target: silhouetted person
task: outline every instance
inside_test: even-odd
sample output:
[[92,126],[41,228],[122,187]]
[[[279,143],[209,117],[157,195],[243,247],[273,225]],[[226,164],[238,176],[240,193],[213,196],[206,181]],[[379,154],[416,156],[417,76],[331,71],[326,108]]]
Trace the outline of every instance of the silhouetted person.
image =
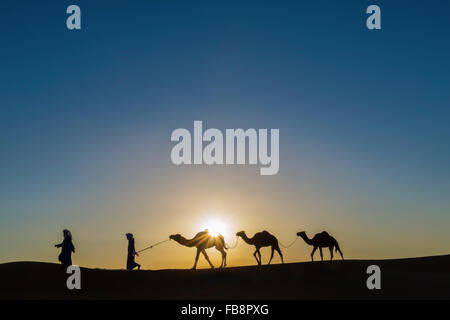
[[72,242],[72,236],[70,231],[64,228],[63,233],[64,239],[62,243],[54,245],[58,248],[62,248],[60,255],[59,253],[58,259],[61,263],[61,264],[65,266],[69,266],[72,265],[72,261],[71,256],[72,252],[75,252],[75,248]]
[[135,241],[132,233],[127,233],[126,236],[128,240],[128,247],[127,266],[127,270],[132,270],[136,267],[138,267],[139,270],[141,266],[135,262],[135,256],[139,256],[139,255],[135,250]]

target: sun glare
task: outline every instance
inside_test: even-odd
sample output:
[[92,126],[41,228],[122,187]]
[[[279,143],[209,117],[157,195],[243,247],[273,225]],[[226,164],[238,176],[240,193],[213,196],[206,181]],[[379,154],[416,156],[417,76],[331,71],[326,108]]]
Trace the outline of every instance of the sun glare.
[[207,229],[212,236],[216,236],[220,234],[223,235],[226,233],[226,228],[225,224],[221,221],[217,220],[209,220],[204,224],[202,229]]

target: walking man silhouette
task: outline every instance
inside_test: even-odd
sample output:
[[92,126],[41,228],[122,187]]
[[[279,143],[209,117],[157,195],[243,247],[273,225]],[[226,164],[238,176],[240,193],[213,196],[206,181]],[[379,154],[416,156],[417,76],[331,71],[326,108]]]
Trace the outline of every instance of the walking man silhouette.
[[54,245],[56,246],[54,247],[61,248],[62,248],[61,252],[58,257],[58,259],[64,267],[65,266],[70,266],[72,265],[72,261],[71,256],[72,252],[75,252],[75,248],[72,242],[72,236],[70,231],[64,228],[63,233],[64,239],[62,243]]
[[139,270],[141,266],[141,265],[135,262],[135,256],[139,256],[139,255],[135,250],[135,241],[132,233],[127,233],[126,236],[128,240],[128,247],[127,266],[127,270],[132,270],[136,267],[138,267]]

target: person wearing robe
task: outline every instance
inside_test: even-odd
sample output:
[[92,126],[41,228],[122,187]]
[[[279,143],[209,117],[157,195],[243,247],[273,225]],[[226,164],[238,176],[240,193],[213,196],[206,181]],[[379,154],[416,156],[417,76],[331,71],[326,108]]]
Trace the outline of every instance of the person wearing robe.
[[72,261],[71,256],[72,252],[75,252],[75,248],[72,242],[72,236],[70,231],[64,228],[63,233],[64,239],[61,244],[56,244],[55,247],[60,248],[62,248],[61,252],[58,257],[59,262],[60,261],[62,265],[66,266],[70,266],[72,265]]
[[135,241],[132,233],[127,233],[126,236],[128,240],[128,247],[127,266],[127,270],[132,270],[136,267],[138,267],[139,270],[141,268],[140,264],[136,263],[135,260],[135,256],[139,256],[139,255],[135,250]]

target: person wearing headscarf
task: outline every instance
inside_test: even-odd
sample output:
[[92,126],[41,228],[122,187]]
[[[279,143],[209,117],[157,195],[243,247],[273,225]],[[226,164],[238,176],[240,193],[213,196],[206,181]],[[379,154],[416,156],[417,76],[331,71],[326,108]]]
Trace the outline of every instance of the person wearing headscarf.
[[135,241],[133,235],[134,234],[128,233],[127,232],[126,237],[128,240],[128,247],[127,266],[127,270],[132,270],[136,267],[138,267],[139,270],[141,268],[140,264],[136,263],[135,260],[135,256],[139,256],[135,249]]
[[64,239],[62,243],[54,245],[56,246],[54,247],[61,248],[62,248],[61,252],[58,257],[58,259],[61,263],[61,264],[65,266],[69,266],[72,265],[72,261],[71,256],[72,252],[75,252],[75,248],[72,242],[72,236],[70,231],[64,228],[63,233]]

